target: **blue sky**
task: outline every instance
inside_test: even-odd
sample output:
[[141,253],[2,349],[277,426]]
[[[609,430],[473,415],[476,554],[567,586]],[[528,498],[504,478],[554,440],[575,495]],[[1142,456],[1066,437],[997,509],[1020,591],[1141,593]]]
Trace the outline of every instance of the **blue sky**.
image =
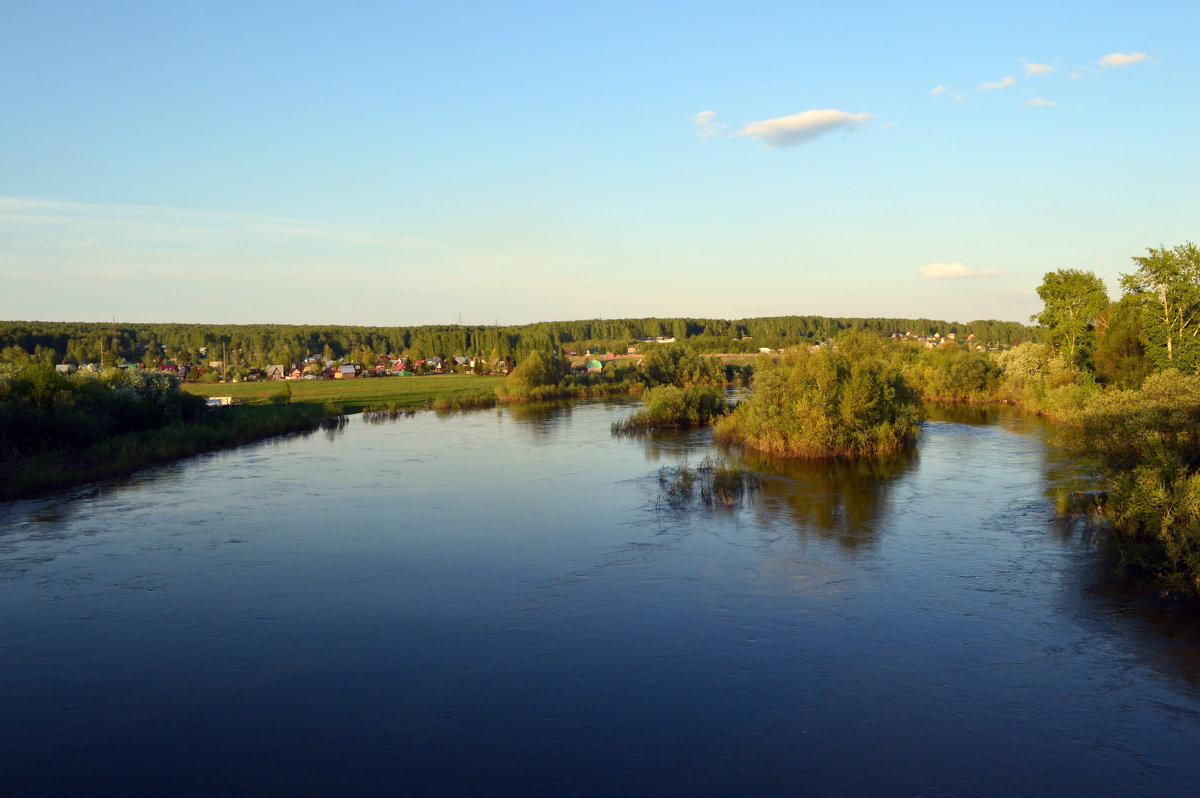
[[977,8],[961,3],[577,3],[6,2],[0,10],[0,89],[5,117],[0,174],[0,319],[407,324],[659,316],[738,317],[797,314],[1026,320],[1041,307],[1034,290],[1047,270],[1081,267],[1104,277],[1114,298],[1132,256],[1199,237],[1197,6],[1186,3],[1006,3]]

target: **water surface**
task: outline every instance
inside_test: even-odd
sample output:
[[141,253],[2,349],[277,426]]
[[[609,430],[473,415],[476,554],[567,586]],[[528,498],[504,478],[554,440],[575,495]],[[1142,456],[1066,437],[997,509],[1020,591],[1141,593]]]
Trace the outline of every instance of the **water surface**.
[[1,780],[13,794],[570,794],[593,793],[900,795],[1186,793],[1200,778],[1200,633],[1192,619],[1111,583],[1092,535],[1056,522],[1047,493],[1081,471],[1052,447],[1041,424],[1012,413],[961,411],[927,423],[917,452],[870,465],[797,464],[746,456],[768,479],[755,499],[734,512],[670,508],[658,495],[657,470],[715,453],[707,431],[613,439],[608,425],[629,412],[629,404],[599,402],[414,417],[260,445],[189,461],[116,486],[0,506]]

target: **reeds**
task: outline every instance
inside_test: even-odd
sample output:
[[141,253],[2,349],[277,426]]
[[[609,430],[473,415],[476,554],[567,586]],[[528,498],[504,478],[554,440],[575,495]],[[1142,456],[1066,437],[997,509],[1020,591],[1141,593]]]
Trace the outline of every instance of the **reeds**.
[[740,505],[747,496],[762,488],[763,478],[756,473],[722,459],[708,457],[696,468],[690,467],[686,462],[678,466],[664,466],[659,471],[660,502],[678,510],[691,505],[698,492],[700,505],[710,509],[731,509]]

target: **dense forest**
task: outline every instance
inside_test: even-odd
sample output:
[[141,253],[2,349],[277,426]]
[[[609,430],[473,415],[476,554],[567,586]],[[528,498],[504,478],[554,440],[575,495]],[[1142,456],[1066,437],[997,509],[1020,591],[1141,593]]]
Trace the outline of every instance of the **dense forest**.
[[464,326],[456,325],[397,327],[306,326],[262,324],[237,325],[0,321],[0,361],[116,365],[127,362],[153,365],[167,358],[181,364],[224,360],[227,364],[251,367],[295,363],[309,355],[329,360],[371,361],[377,354],[406,355],[412,358],[468,356],[500,356],[520,360],[529,352],[591,347],[624,353],[625,347],[639,339],[663,337],[686,341],[696,353],[752,353],[763,347],[778,349],[804,342],[824,341],[852,328],[884,335],[911,332],[920,336],[955,334],[960,341],[974,334],[976,343],[985,347],[1003,347],[1040,338],[1041,330],[1014,322],[976,321],[965,324],[925,319],[877,318],[830,318],[814,316],[789,316],[734,320],[702,319],[604,319],[537,323],[515,326]]

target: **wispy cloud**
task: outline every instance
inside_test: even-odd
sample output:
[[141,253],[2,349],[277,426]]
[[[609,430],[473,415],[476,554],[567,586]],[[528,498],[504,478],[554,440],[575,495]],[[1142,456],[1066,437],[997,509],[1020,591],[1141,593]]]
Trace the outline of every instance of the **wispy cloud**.
[[692,120],[693,123],[696,127],[696,134],[701,138],[708,139],[721,133],[725,126],[716,122],[715,119],[717,115],[716,111],[706,110],[695,115]]
[[1144,62],[1148,62],[1152,59],[1145,53],[1141,52],[1134,52],[1130,53],[1111,53],[1101,58],[1099,62],[1100,66],[1105,67],[1122,67]]
[[806,143],[830,132],[841,129],[852,130],[859,128],[874,115],[867,113],[850,113],[835,109],[813,109],[798,114],[749,123],[735,135],[749,137],[763,142],[770,148],[794,146]]
[[959,262],[952,262],[946,263],[936,262],[920,267],[920,273],[927,279],[933,280],[967,278],[996,275],[1000,272],[991,269],[979,271],[972,270]]
[[1009,87],[1015,84],[1015,79],[1009,76],[995,82],[985,82],[978,87],[979,90],[996,90]]
[[1026,62],[1022,64],[1027,78],[1038,75],[1048,74],[1054,71],[1054,67],[1047,64],[1042,64]]
[[928,93],[935,96],[943,93],[949,90],[951,88],[947,85],[938,85]]
[[124,241],[160,239],[188,240],[191,245],[217,233],[224,239],[236,237],[242,240],[284,236],[323,240],[343,244],[363,244],[377,247],[402,249],[438,246],[433,242],[421,238],[392,234],[382,231],[287,218],[169,207],[39,200],[19,197],[0,197],[0,219],[36,226],[54,224],[78,236],[85,232],[93,238],[122,236]]
[[1032,107],[1052,107],[1057,105],[1057,102],[1040,97],[1036,97],[1028,100],[1024,103],[1025,106]]

